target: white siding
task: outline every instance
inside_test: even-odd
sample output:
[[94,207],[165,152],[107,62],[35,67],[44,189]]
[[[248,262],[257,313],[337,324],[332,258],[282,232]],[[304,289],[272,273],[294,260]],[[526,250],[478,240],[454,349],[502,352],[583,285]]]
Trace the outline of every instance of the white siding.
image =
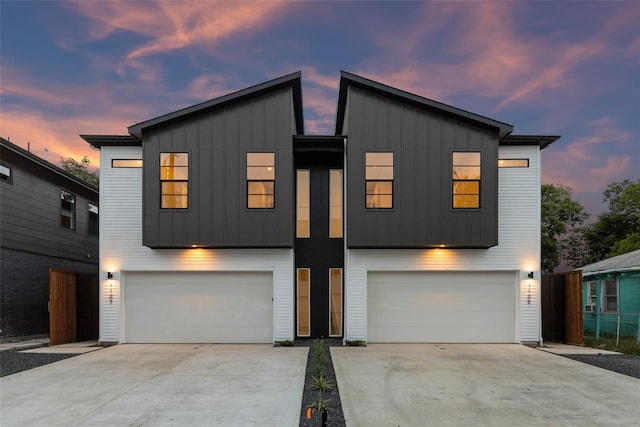
[[[101,151],[100,226],[100,267],[103,279],[103,295],[100,308],[100,342],[119,342],[121,337],[123,312],[120,296],[120,271],[269,271],[273,273],[273,321],[274,341],[293,339],[293,249],[236,249],[220,250],[198,249],[151,249],[142,245],[142,169],[111,168],[111,160],[115,158],[142,158],[141,147],[103,147]],[[114,287],[117,297],[110,302],[106,289],[106,272],[116,272]]]
[[[499,170],[499,230],[498,245],[489,249],[467,249],[459,250],[439,249],[417,250],[348,250],[346,255],[345,300],[345,340],[367,340],[367,272],[372,271],[515,271],[517,296],[520,303],[515,307],[516,319],[516,342],[540,341],[540,308],[539,304],[540,262],[540,195],[539,148],[534,146],[500,147],[499,158],[529,158],[530,168],[504,168]],[[525,276],[531,271],[535,272],[530,305],[528,301],[528,281]]]

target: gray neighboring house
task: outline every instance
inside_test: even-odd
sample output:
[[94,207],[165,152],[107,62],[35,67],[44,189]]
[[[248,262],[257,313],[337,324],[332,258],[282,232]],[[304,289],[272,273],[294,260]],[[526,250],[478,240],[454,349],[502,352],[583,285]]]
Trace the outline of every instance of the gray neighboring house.
[[75,273],[77,280],[77,294],[72,302],[77,329],[73,335],[79,339],[97,339],[97,281],[98,265],[98,188],[78,178],[59,167],[0,137],[1,152],[0,159],[0,339],[4,341],[20,338],[50,335],[49,299],[50,295],[50,269]]
[[631,252],[590,264],[580,268],[583,272],[583,324],[585,335],[591,335],[598,339],[602,335],[640,338],[640,249]]

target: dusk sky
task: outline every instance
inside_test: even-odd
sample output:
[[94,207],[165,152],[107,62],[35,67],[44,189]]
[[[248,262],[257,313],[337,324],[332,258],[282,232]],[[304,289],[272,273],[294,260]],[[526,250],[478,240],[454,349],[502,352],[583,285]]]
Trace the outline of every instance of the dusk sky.
[[34,1],[1,1],[0,135],[42,157],[47,147],[50,161],[59,165],[60,158],[88,156],[96,167],[100,156],[78,134],[127,134],[127,126],[301,69],[306,134],[332,134],[334,130],[339,74],[340,69],[428,98],[514,125],[514,134],[562,134],[562,138],[543,152],[542,181],[570,186],[593,220],[603,209],[602,192],[610,182],[640,179],[640,2],[460,2],[281,2],[145,1],[126,2],[85,0],[76,2]]

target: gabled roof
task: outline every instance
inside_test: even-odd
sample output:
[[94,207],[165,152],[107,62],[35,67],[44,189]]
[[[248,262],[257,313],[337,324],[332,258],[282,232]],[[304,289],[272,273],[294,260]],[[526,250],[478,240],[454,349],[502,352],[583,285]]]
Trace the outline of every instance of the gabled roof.
[[43,168],[60,176],[95,193],[97,193],[99,188],[81,179],[61,168],[49,162],[30,152],[4,138],[0,137],[0,146],[27,160],[38,167]]
[[339,89],[337,114],[335,131],[336,135],[341,134],[344,123],[347,95],[347,90],[349,86],[357,87],[390,98],[441,114],[451,116],[461,120],[473,123],[479,126],[491,128],[497,130],[500,141],[513,131],[513,126],[509,124],[492,119],[460,109],[426,98],[385,85],[341,70],[341,74]]
[[291,87],[293,91],[293,95],[294,113],[296,125],[296,132],[299,134],[304,134],[301,81],[301,72],[299,71],[244,89],[198,104],[148,120],[131,126],[128,129],[129,134],[141,140],[143,131],[159,126],[163,126],[178,120],[183,120],[189,117],[220,108],[233,103],[274,91],[287,87]]
[[603,260],[585,266],[578,269],[583,271],[583,276],[589,276],[598,274],[618,272],[640,271],[640,250],[636,250],[631,252]]

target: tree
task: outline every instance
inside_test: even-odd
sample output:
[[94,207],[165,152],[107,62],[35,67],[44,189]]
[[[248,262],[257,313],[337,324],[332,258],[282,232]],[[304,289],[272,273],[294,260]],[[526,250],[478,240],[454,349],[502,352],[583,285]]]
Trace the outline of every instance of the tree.
[[589,247],[589,256],[586,263],[594,262],[640,248],[640,180],[635,182],[628,180],[611,183],[603,193],[603,201],[608,202],[608,211],[601,214],[595,223],[585,227],[582,232],[584,239]]
[[542,270],[547,273],[551,273],[560,263],[560,257],[563,239],[566,239],[565,235],[584,222],[588,216],[582,205],[572,199],[572,189],[561,185],[546,184],[541,187],[541,256]]
[[91,162],[87,156],[84,156],[80,162],[70,157],[65,160],[61,158],[60,166],[66,171],[83,180],[94,186],[99,187],[99,171],[90,171],[88,168]]

